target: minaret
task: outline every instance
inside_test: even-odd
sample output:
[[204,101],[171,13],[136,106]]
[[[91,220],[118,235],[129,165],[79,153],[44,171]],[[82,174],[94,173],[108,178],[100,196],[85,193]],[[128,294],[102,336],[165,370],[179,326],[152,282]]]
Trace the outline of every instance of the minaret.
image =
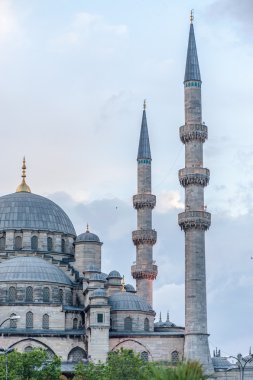
[[180,139],[185,145],[185,168],[178,171],[180,184],[185,188],[185,212],[179,214],[178,221],[181,228],[185,233],[185,335],[184,356],[185,360],[198,360],[202,365],[205,373],[210,374],[214,372],[210,355],[208,340],[207,325],[206,284],[205,255],[205,232],[210,227],[211,221],[211,214],[207,212],[204,203],[204,187],[208,185],[209,181],[209,170],[203,167],[203,144],[208,136],[207,126],[202,121],[201,90],[201,80],[197,54],[193,23],[193,15],[191,12],[191,19],[184,84],[185,104],[185,125],[180,127]]
[[132,240],[136,247],[136,261],[131,269],[133,278],[136,279],[136,286],[137,294],[142,297],[151,305],[153,300],[153,281],[157,275],[157,267],[153,261],[153,246],[156,242],[157,236],[156,231],[152,229],[152,211],[156,203],[156,197],[151,194],[151,155],[146,115],[146,102],[144,102],[142,121],[137,160],[137,195],[134,195],[133,200],[133,205],[137,212],[137,230],[133,231],[132,236]]

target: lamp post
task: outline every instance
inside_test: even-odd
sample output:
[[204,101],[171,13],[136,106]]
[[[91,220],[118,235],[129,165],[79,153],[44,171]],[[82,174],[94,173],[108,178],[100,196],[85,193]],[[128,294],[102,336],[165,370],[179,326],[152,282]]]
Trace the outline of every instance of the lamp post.
[[250,362],[253,361],[253,354],[250,354],[250,358],[249,358],[246,360],[242,359],[242,357],[243,356],[239,355],[236,357],[231,355],[229,358],[232,358],[236,360],[237,361],[236,365],[237,363],[240,373],[240,380],[244,380],[244,373],[246,365]]
[[[0,354],[4,354],[5,356],[5,379],[8,380],[8,354],[15,350],[12,348],[8,348],[6,349],[0,348]],[[9,317],[5,319],[5,320],[1,322],[0,327],[7,321],[10,320],[15,320],[20,319],[20,316],[16,315]]]

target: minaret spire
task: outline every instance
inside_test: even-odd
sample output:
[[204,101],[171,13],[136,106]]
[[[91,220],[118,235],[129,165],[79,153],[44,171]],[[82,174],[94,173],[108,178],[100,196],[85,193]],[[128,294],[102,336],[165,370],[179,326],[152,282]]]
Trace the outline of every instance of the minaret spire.
[[211,214],[206,211],[204,200],[204,187],[208,185],[209,181],[209,170],[203,167],[203,144],[207,138],[208,134],[207,126],[202,121],[201,88],[201,80],[193,24],[193,17],[191,13],[191,20],[184,83],[185,103],[185,124],[180,129],[180,139],[185,145],[185,168],[178,171],[180,184],[185,188],[185,212],[179,214],[178,219],[180,227],[185,233],[185,333],[184,356],[185,360],[198,361],[202,364],[205,373],[210,374],[214,372],[209,350],[207,326],[206,283],[205,256],[205,231],[210,227],[211,221]]
[[153,292],[153,281],[157,275],[157,266],[153,264],[153,246],[156,242],[156,232],[152,228],[152,211],[156,203],[156,197],[151,194],[151,154],[148,131],[146,113],[146,101],[144,101],[142,120],[137,159],[137,175],[138,179],[137,194],[133,198],[133,205],[137,212],[137,230],[132,232],[132,239],[136,247],[136,262],[131,269],[133,278],[136,279],[136,284],[137,294],[142,297],[152,306]]

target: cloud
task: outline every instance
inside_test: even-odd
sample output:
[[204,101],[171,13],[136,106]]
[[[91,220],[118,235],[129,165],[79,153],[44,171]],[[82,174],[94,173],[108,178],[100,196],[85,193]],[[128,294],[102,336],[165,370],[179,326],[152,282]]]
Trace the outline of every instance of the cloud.
[[160,193],[157,198],[157,206],[156,208],[157,212],[162,213],[167,213],[169,210],[174,209],[183,209],[184,205],[180,198],[180,195],[178,191],[171,191],[165,192],[165,191],[161,193]]
[[0,42],[8,41],[10,37],[17,34],[19,30],[19,26],[17,17],[14,9],[12,5],[12,1],[8,0],[1,0],[0,3]]

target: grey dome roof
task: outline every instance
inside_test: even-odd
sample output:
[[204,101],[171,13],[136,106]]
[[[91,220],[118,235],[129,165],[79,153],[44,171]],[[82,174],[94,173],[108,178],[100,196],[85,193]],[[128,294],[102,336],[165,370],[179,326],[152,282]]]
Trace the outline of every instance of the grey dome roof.
[[96,242],[100,243],[100,241],[99,237],[95,234],[88,231],[85,231],[87,232],[81,234],[77,236],[76,240],[76,244],[78,242]]
[[153,312],[152,306],[148,304],[145,300],[138,296],[132,293],[124,292],[119,292],[112,294],[109,298],[109,305],[111,306],[111,310],[113,311],[128,310],[140,311],[149,312]]
[[92,273],[89,278],[90,281],[101,281],[106,282],[107,275],[103,273]]
[[106,291],[103,289],[99,288],[99,289],[94,290],[91,294],[89,298],[102,297],[107,297],[106,295]]
[[10,259],[0,263],[0,282],[19,282],[21,281],[36,282],[57,283],[66,285],[71,286],[72,282],[69,278],[61,269],[46,261],[40,258],[36,257],[21,257],[23,256]]
[[110,272],[108,276],[108,278],[120,278],[121,280],[122,277],[118,271],[114,270]]
[[18,192],[0,197],[0,230],[20,229],[39,230],[64,233],[67,234],[76,235],[75,230],[69,218],[63,210],[56,204],[52,201],[42,196],[27,192]]
[[128,292],[134,292],[135,293],[136,292],[134,286],[130,284],[126,284],[125,286],[125,290]]

